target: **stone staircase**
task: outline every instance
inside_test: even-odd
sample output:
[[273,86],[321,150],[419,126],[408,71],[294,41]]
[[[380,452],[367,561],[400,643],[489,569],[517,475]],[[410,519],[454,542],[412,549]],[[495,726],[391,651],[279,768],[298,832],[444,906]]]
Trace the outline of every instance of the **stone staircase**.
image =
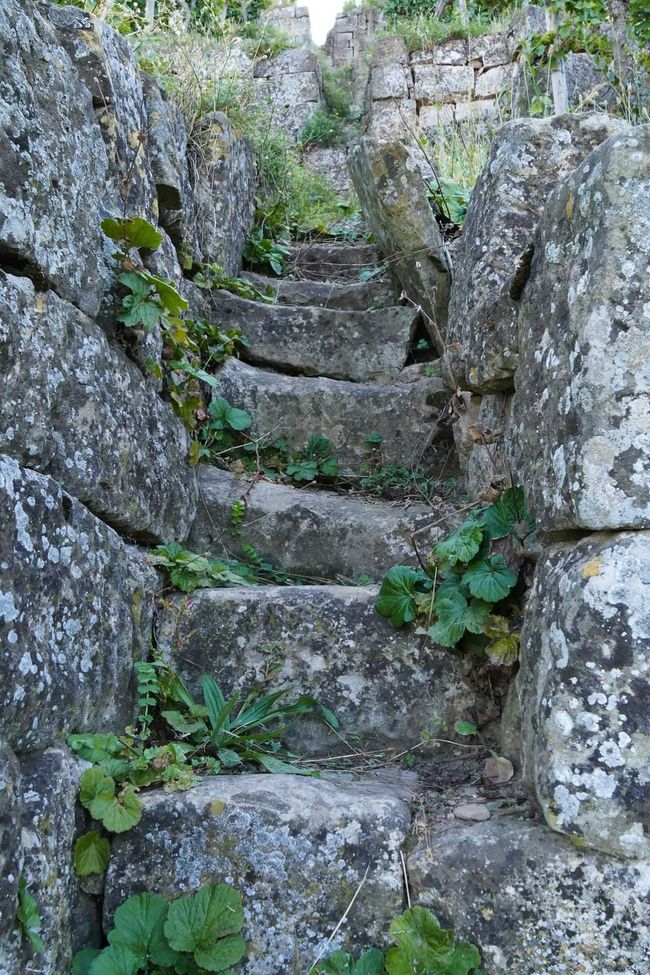
[[[288,744],[299,754],[317,759],[346,755],[353,772],[324,772],[320,779],[280,775],[218,776],[185,795],[147,794],[142,822],[114,844],[106,890],[106,916],[146,879],[156,890],[169,895],[214,876],[234,881],[244,894],[249,950],[243,970],[249,974],[307,972],[358,890],[355,906],[330,946],[356,950],[384,940],[388,924],[404,905],[402,850],[411,830],[410,798],[418,782],[414,774],[396,766],[376,770],[378,754],[386,759],[415,745],[434,719],[447,730],[476,703],[467,663],[408,631],[397,631],[374,610],[377,585],[350,585],[361,576],[378,581],[391,564],[416,564],[413,535],[424,552],[457,522],[454,506],[442,499],[436,505],[398,503],[309,486],[302,489],[205,465],[199,472],[199,511],[188,545],[196,551],[218,555],[237,554],[244,541],[277,566],[318,584],[217,589],[168,598],[158,624],[158,649],[194,691],[203,672],[215,674],[227,692],[246,691],[273,676],[273,687],[311,694],[332,709],[341,723],[337,733],[316,722],[301,722],[292,729]],[[378,260],[374,247],[318,245],[294,248],[295,279],[274,283],[283,300],[274,306],[248,301],[220,291],[212,296],[214,314],[224,322],[241,327],[250,343],[241,360],[231,359],[221,371],[218,395],[252,414],[254,437],[273,431],[286,436],[291,447],[303,447],[311,433],[329,437],[344,472],[357,475],[368,458],[367,435],[380,432],[383,462],[451,471],[450,446],[437,422],[449,396],[433,362],[427,369],[407,364],[418,317],[412,310],[396,304],[386,281],[358,283],[358,269]],[[245,521],[234,528],[229,514],[234,500],[246,502]],[[145,835],[156,835],[155,851],[143,842]],[[259,276],[250,276],[258,287],[267,285]]]

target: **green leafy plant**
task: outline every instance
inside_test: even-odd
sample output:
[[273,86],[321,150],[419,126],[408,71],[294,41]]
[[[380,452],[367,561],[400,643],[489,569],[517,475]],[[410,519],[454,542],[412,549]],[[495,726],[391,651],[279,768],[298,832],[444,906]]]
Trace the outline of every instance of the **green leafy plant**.
[[265,232],[264,226],[257,224],[250,233],[243,251],[244,259],[252,266],[260,265],[270,268],[276,275],[280,275],[283,271],[289,250],[285,241]]
[[217,884],[178,898],[169,903],[159,895],[146,892],[131,896],[115,910],[113,929],[108,934],[109,945],[103,949],[85,949],[76,955],[71,975],[135,975],[139,973],[154,973],[158,975],[202,975],[207,972],[232,972],[231,966],[237,964],[245,955],[246,945],[240,933],[244,923],[241,897],[230,884]]
[[244,299],[266,303],[275,303],[275,293],[272,288],[268,288],[264,293],[259,291],[247,278],[228,276],[218,264],[204,264],[201,271],[197,272],[193,278],[194,283],[201,288],[226,290]]
[[473,944],[456,939],[454,931],[443,929],[434,915],[427,909],[420,907],[411,907],[392,922],[389,929],[389,935],[393,945],[386,953],[374,948],[364,952],[356,963],[345,951],[337,951],[312,967],[309,975],[481,975],[479,951]]
[[471,646],[495,665],[510,665],[517,660],[519,636],[504,613],[514,614],[506,602],[517,585],[523,561],[522,542],[535,526],[526,510],[522,488],[511,488],[504,492],[498,502],[472,514],[452,532],[435,546],[426,571],[404,566],[392,567],[384,578],[376,604],[377,611],[391,620],[394,626],[399,627],[419,619],[432,640],[442,646],[453,647],[472,636]]
[[19,879],[18,896],[18,906],[16,917],[22,937],[28,942],[34,952],[39,953],[43,952],[44,946],[41,934],[42,922],[36,901],[27,889],[26,879],[22,874]]
[[299,135],[299,142],[304,150],[314,146],[331,147],[339,146],[343,142],[344,136],[343,126],[339,117],[321,108],[317,108],[306,121]]
[[468,211],[472,187],[447,177],[440,176],[436,182],[429,184],[429,195],[440,212],[452,223],[459,226],[463,224]]
[[304,584],[302,578],[290,575],[262,558],[251,545],[242,545],[243,559],[210,559],[189,550],[179,543],[171,543],[164,546],[159,546],[148,553],[148,558],[151,563],[167,571],[171,585],[180,590],[189,594],[201,588],[218,588],[230,586],[259,585],[271,583],[278,585],[297,585]]
[[303,448],[294,452],[286,468],[287,474],[297,483],[311,482],[317,480],[331,480],[337,477],[340,468],[338,462],[333,455],[332,445],[329,438],[313,435],[309,437],[307,445]]

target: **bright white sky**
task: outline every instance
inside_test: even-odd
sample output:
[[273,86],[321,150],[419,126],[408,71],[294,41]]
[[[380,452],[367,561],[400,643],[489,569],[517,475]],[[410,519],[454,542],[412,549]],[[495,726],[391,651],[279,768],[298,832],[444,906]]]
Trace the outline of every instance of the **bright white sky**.
[[308,6],[310,13],[313,41],[318,45],[322,45],[330,28],[333,26],[337,13],[341,12],[344,5],[345,0],[298,0],[298,5]]

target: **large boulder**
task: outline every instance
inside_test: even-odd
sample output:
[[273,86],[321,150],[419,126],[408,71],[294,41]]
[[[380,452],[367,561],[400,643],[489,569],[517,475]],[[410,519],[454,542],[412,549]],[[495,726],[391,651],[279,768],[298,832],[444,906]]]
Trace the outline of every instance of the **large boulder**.
[[[228,697],[235,690],[245,695],[255,686],[261,686],[272,672],[274,688],[312,695],[334,712],[340,723],[340,734],[329,733],[325,725],[314,721],[299,721],[286,738],[299,753],[341,753],[343,739],[361,738],[365,748],[409,748],[420,741],[420,734],[435,716],[441,727],[450,727],[476,703],[475,694],[466,681],[468,662],[418,636],[409,628],[398,631],[373,609],[378,591],[375,587],[318,586],[211,589],[168,601],[159,623],[158,647],[192,689],[198,689],[200,674],[209,673],[219,681]],[[395,707],[396,688],[408,707]]]
[[76,308],[50,292],[38,293],[28,278],[9,276],[0,271],[0,302],[5,310],[0,325],[0,358],[3,370],[3,395],[0,404],[0,448],[31,468],[56,477],[63,487],[104,520],[138,538],[157,541],[185,538],[193,518],[196,499],[195,475],[187,463],[186,431],[170,409],[147,385],[141,373],[118,346]]
[[578,543],[553,546],[540,558],[523,628],[519,690],[524,721],[523,734],[524,771],[550,826],[574,838],[580,845],[624,857],[650,857],[650,739],[647,732],[647,713],[650,696],[650,532],[590,535]]
[[516,325],[520,296],[527,280],[536,226],[551,190],[577,167],[592,150],[611,135],[626,128],[625,123],[602,114],[590,113],[539,119],[527,118],[509,122],[500,129],[492,145],[487,163],[473,191],[454,274],[449,307],[448,359],[459,387],[483,393],[512,388],[520,347]]
[[108,164],[106,150],[92,105],[92,98],[49,23],[37,12],[33,0],[5,0],[0,7],[0,234],[0,253],[4,269],[11,268],[47,284],[92,316],[99,310],[105,280],[109,277],[100,227]]
[[450,261],[427,196],[427,188],[407,148],[399,142],[380,143],[365,136],[350,153],[350,169],[355,189],[363,206],[366,218],[383,252],[410,299],[422,308],[428,328],[442,355],[444,351],[444,336],[446,329],[450,281]]
[[650,315],[650,124],[630,129],[606,141],[551,195],[538,230],[530,279],[523,300],[519,327],[520,369],[517,375],[512,438],[530,505],[541,527],[550,530],[581,528],[594,530],[650,527]]
[[[328,946],[329,951],[342,946],[353,951],[385,940],[389,923],[402,909],[402,873],[399,851],[410,830],[409,789],[383,784],[381,780],[315,779],[288,775],[225,775],[205,779],[190,792],[170,794],[158,790],[143,796],[143,816],[136,828],[114,839],[105,892],[105,927],[109,926],[116,907],[128,896],[147,889],[171,898],[211,883],[229,881],[243,896],[247,954],[241,966],[242,975],[271,975],[279,971],[308,970],[348,908],[346,921]],[[349,904],[361,883],[357,898]]]
[[486,975],[614,975],[646,975],[650,953],[650,861],[630,865],[617,859],[576,849],[565,839],[533,821],[509,815],[479,823],[447,825],[424,836],[408,858],[408,872],[412,895],[422,904],[431,907],[443,923],[455,928],[457,935],[479,946]]
[[77,761],[66,747],[53,747],[26,757],[22,762],[23,811],[20,821],[23,862],[22,872],[27,889],[34,898],[41,918],[41,935],[45,950],[35,953],[27,944],[23,945],[25,972],[35,970],[44,975],[59,975],[70,970],[75,941],[74,930],[80,922],[79,909],[80,892],[73,864],[73,846],[77,834],[76,801],[80,777],[87,764]]
[[74,731],[120,730],[132,719],[134,706],[133,661],[145,656],[150,645],[153,597],[157,587],[157,575],[106,526],[50,478],[20,467],[15,459],[0,457],[0,524],[0,561],[4,567],[0,599],[0,737],[20,752],[46,747],[58,736]]
[[0,975],[15,975],[19,970],[19,937],[16,927],[16,914],[18,903],[18,886],[22,868],[22,848],[19,828],[22,812],[22,787],[19,761],[11,750],[4,744],[0,744]]
[[[257,478],[253,480],[241,479],[226,471],[205,465],[199,468],[199,500],[196,519],[188,543],[194,550],[219,556],[239,551],[243,539],[278,568],[302,578],[351,582],[364,575],[378,581],[393,564],[416,564],[416,556],[412,541],[414,533],[420,547],[426,550],[456,524],[456,512],[452,505],[440,502],[434,511],[424,504],[396,505],[386,501],[351,497],[334,491],[301,489]],[[231,516],[233,502],[245,503],[245,517],[241,527],[233,526]]]
[[252,363],[284,371],[360,382],[396,379],[406,363],[418,318],[417,312],[410,308],[398,306],[374,311],[353,312],[304,306],[271,305],[243,299],[224,291],[215,291],[210,296],[212,317],[225,326],[241,328],[247,341],[241,356]]

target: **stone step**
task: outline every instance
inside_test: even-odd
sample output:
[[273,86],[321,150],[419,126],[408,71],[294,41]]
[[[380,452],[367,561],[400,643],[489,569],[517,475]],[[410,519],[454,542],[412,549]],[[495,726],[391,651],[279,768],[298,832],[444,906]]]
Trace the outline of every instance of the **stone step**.
[[[382,463],[393,463],[410,469],[422,461],[432,443],[448,439],[448,432],[436,423],[445,409],[450,395],[440,376],[417,378],[411,382],[397,380],[388,384],[363,384],[330,379],[289,376],[260,369],[231,358],[218,374],[219,387],[213,395],[225,397],[233,406],[247,410],[254,422],[248,433],[257,438],[264,435],[285,436],[291,449],[303,448],[312,434],[329,438],[343,473],[357,473],[369,460],[368,435],[382,435],[381,451]],[[441,442],[439,456],[432,458],[441,468],[448,458],[448,449]]]
[[367,282],[355,283],[347,283],[324,282],[304,279],[274,278],[268,277],[251,272],[245,272],[243,276],[247,279],[263,294],[271,292],[278,303],[299,306],[309,306],[354,311],[366,311],[395,305],[397,298],[397,290],[389,279],[377,277]]
[[288,263],[289,269],[309,279],[330,282],[360,282],[359,273],[363,268],[373,268],[381,263],[381,257],[378,248],[374,245],[339,243],[295,243],[289,247]]
[[[264,480],[243,480],[226,471],[204,465],[199,470],[199,501],[197,515],[188,544],[194,551],[216,555],[241,552],[242,544],[250,544],[266,559],[289,573],[323,581],[352,581],[363,575],[379,580],[387,569],[396,564],[416,564],[416,559],[410,536],[416,530],[418,548],[426,552],[458,522],[452,505],[443,502],[435,509],[420,505],[403,506],[383,501],[368,501],[314,488],[300,489]],[[232,502],[241,499],[245,500],[246,512],[243,524],[234,530],[230,517]]]
[[[236,969],[242,975],[273,975],[277,973],[308,972],[320,953],[342,948],[356,954],[371,944],[384,943],[390,922],[403,910],[403,881],[400,850],[410,831],[411,815],[408,799],[417,781],[403,772],[399,779],[327,775],[319,779],[291,775],[247,774],[210,776],[189,792],[165,793],[162,789],[141,794],[142,818],[134,828],[113,838],[104,902],[104,928],[109,931],[115,910],[130,895],[147,890],[171,899],[214,883],[231,882],[242,896],[245,921],[246,956]],[[348,908],[347,920],[330,944],[326,943]]]
[[[197,591],[189,598],[181,594],[168,599],[160,616],[157,644],[164,658],[169,661],[194,693],[200,689],[200,675],[209,673],[222,685],[227,698],[235,689],[245,696],[253,687],[263,685],[272,672],[272,690],[287,688],[294,696],[308,692],[333,711],[341,724],[336,735],[323,722],[302,720],[296,723],[285,739],[299,754],[344,754],[350,750],[340,736],[365,749],[406,749],[419,743],[421,731],[429,726],[433,715],[448,730],[476,704],[476,693],[467,680],[467,659],[435,646],[409,628],[397,630],[374,610],[378,587],[314,586],[239,587]],[[396,706],[396,689],[406,706]]]
[[210,298],[212,316],[224,326],[241,328],[248,344],[241,354],[247,361],[283,371],[359,382],[397,378],[407,360],[419,314],[412,308],[397,306],[369,312],[344,311],[312,307],[265,304],[240,298],[226,291],[215,291]]

